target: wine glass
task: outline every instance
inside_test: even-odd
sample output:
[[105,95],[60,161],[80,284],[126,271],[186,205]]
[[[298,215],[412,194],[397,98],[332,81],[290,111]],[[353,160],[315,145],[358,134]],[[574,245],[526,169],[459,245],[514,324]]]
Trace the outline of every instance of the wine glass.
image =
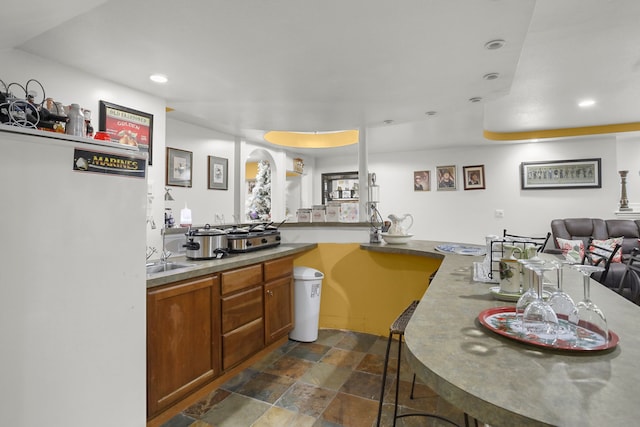
[[[577,345],[580,341],[588,345],[602,345],[608,342],[609,336],[607,322],[604,314],[590,298],[590,277],[592,273],[604,271],[604,267],[593,265],[576,264],[571,266],[583,275],[584,298],[576,304],[578,312],[578,320]],[[580,328],[587,330],[581,333]]]
[[537,293],[534,284],[534,280],[533,265],[543,263],[541,260],[521,259],[517,261],[521,263],[523,272],[523,282],[523,290],[526,286],[526,289],[519,298],[516,304],[516,321],[514,326],[521,327],[523,315],[526,308],[530,303],[537,299]]
[[537,293],[537,298],[528,305],[524,311],[522,321],[522,325],[524,332],[528,335],[533,335],[538,340],[546,344],[554,344],[557,339],[559,322],[556,314],[548,303],[544,301],[543,296],[544,273],[547,271],[552,271],[558,268],[554,265],[545,263],[537,263],[530,265],[538,277],[537,285],[538,285]]
[[565,260],[551,260],[550,262],[556,267],[557,279],[557,287],[548,299],[548,303],[558,317],[559,325],[558,336],[567,341],[571,342],[575,340],[575,332],[578,321],[578,311],[575,303],[571,297],[563,290],[563,269],[566,264],[573,264],[569,261]]

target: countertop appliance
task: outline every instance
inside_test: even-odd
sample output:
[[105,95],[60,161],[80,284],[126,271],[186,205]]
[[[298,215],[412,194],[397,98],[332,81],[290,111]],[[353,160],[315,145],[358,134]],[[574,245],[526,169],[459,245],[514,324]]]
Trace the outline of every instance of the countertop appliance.
[[277,226],[269,224],[254,224],[248,227],[234,227],[226,230],[228,243],[229,251],[233,253],[240,253],[254,251],[273,247],[279,245],[281,241],[281,236]]
[[190,259],[201,260],[221,258],[227,255],[229,250],[228,245],[227,232],[216,228],[212,228],[208,223],[203,228],[195,229],[191,229],[185,234],[188,241],[182,246],[186,248],[186,257]]
[[85,413],[101,414],[97,426],[144,426],[146,422],[146,276],[145,270],[147,182],[146,175],[146,157],[135,150],[116,144],[87,138],[0,125],[0,199],[3,207],[0,211],[0,283],[3,291],[0,300],[0,334],[3,340],[0,393],[1,399],[0,426],[68,425],[78,407]]

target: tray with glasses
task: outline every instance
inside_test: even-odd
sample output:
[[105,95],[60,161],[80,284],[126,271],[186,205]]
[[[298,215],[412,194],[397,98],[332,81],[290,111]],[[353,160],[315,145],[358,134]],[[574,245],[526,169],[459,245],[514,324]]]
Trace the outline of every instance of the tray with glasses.
[[543,335],[532,334],[526,331],[517,317],[515,306],[486,309],[479,314],[478,319],[484,327],[500,335],[517,341],[541,347],[560,350],[583,352],[606,350],[616,347],[619,341],[619,336],[612,331],[608,331],[609,339],[605,341],[605,336],[584,322],[577,325],[571,325],[566,319],[559,319],[561,331],[552,343]]
[[[605,315],[590,298],[590,275],[594,272],[604,270],[601,266],[574,264],[570,266],[581,273],[583,278],[584,298],[577,303],[562,289],[563,267],[568,264],[555,260],[548,262],[541,260],[535,262],[531,260],[522,264],[529,273],[528,288],[518,299],[515,307],[504,307],[486,310],[479,314],[480,323],[495,332],[509,338],[539,346],[563,350],[582,351],[604,350],[615,347],[619,340],[617,335],[609,330]],[[545,273],[555,272],[557,277],[557,287],[547,299],[544,294],[543,285],[545,281]]]

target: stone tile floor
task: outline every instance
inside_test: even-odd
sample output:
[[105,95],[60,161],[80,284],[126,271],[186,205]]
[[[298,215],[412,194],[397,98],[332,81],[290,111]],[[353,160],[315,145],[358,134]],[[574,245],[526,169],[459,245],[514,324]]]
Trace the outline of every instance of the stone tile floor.
[[[376,425],[378,406],[387,338],[349,331],[322,329],[315,343],[302,343],[289,341],[234,377],[204,398],[167,422],[161,427],[265,427],[269,426],[314,427],[371,427]],[[464,413],[438,397],[429,387],[417,382],[413,399],[409,398],[412,376],[404,362],[401,369],[399,412],[430,412],[450,418],[459,425],[464,426]],[[397,342],[394,343],[390,359],[381,426],[392,426],[395,385],[395,368],[397,361]],[[396,420],[399,427],[452,425],[431,418],[411,417]]]

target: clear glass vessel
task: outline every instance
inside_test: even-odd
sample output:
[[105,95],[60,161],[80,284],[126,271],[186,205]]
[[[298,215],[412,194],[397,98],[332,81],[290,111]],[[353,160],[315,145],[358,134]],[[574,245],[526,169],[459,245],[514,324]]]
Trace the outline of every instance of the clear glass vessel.
[[[602,311],[590,298],[590,290],[591,274],[595,272],[603,271],[604,267],[591,265],[575,264],[572,267],[581,272],[583,276],[584,298],[576,304],[578,312],[578,326],[585,329],[587,333],[578,333],[578,340],[592,345],[605,344],[609,341],[608,327],[605,315]],[[603,339],[604,343],[599,342]],[[593,332],[593,334],[588,333]]]
[[557,267],[551,264],[541,263],[531,264],[531,267],[537,275],[537,298],[528,305],[524,311],[522,321],[522,327],[524,332],[527,336],[532,335],[537,340],[550,345],[555,343],[557,339],[559,324],[556,314],[551,307],[543,298],[544,273],[547,271],[554,271]]

